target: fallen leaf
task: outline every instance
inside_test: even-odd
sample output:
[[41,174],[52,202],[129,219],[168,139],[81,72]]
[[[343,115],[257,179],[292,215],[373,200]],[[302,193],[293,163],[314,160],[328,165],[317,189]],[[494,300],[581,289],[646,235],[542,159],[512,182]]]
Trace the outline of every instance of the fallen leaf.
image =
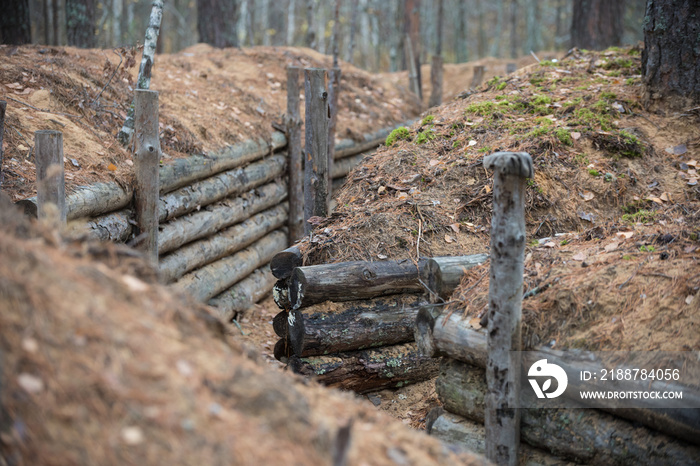
[[441,164],[445,163],[436,159],[432,159],[429,161],[429,165],[432,167]]
[[663,200],[657,197],[651,196],[647,196],[645,199],[659,204],[663,204]]
[[110,163],[107,168],[110,171],[116,171],[117,169],[117,168],[114,164]]
[[627,239],[631,238],[634,234],[634,232],[630,231],[625,231],[623,232],[617,232],[616,235],[617,236]]
[[406,200],[410,197],[409,196],[406,192],[398,192],[396,197],[397,197],[398,200]]
[[584,220],[588,221],[592,223],[595,221],[595,216],[592,214],[591,213],[579,212],[578,215],[582,220]]
[[460,229],[460,225],[456,223],[452,223],[454,224],[449,225],[450,227],[455,233],[459,233]]
[[17,147],[17,149],[23,151],[28,150],[30,149],[22,144],[18,144]]
[[695,245],[689,245],[684,248],[684,252],[687,253],[691,253],[697,250],[699,246]]
[[697,185],[698,181],[697,178],[690,178],[687,182],[688,185],[693,186]]
[[612,242],[604,247],[605,252],[611,252],[619,248],[619,243],[617,242]]
[[572,257],[573,260],[580,261],[584,261],[587,257],[585,253],[581,252]]
[[131,291],[136,292],[140,292],[145,291],[149,288],[147,284],[136,277],[131,275],[123,275],[121,278],[123,282]]
[[121,437],[124,442],[128,445],[137,445],[142,443],[144,439],[143,433],[140,427],[136,426],[126,426],[121,431]]
[[693,166],[691,167],[697,168],[697,161],[695,160],[690,160],[692,161],[688,161],[687,164],[689,166]]
[[468,146],[475,146],[477,143],[477,141],[475,140],[470,140],[468,144]]
[[13,89],[20,89],[24,86],[18,82],[14,82],[16,83],[6,84],[4,85],[7,87]]
[[693,302],[694,298],[694,295],[688,295],[685,300],[685,303],[689,305]]
[[445,235],[445,240],[447,243],[451,243],[455,242],[455,240],[452,236],[448,235]]
[[572,132],[570,133],[571,137],[575,140],[577,140],[581,137],[581,133],[577,132]]
[[665,192],[661,194],[660,199],[663,201],[668,202],[672,202],[672,200],[671,195],[667,192]]
[[43,390],[44,384],[42,380],[38,377],[31,374],[26,373],[22,373],[17,376],[17,381],[21,388],[23,388],[26,392],[31,393],[37,393]]
[[481,326],[480,322],[480,319],[478,318],[474,318],[470,320],[469,323],[471,326],[473,328],[477,330],[483,327]]
[[25,337],[27,338],[23,338],[21,345],[24,350],[30,353],[35,353],[37,352],[39,347],[38,343],[36,339],[29,337]]
[[380,260],[384,260],[388,258],[389,257],[383,254],[377,254],[377,256]]
[[380,195],[381,195],[385,194],[387,190],[385,186],[380,186],[378,189],[377,193]]
[[595,198],[595,194],[594,193],[590,191],[584,190],[583,193],[580,193],[581,197],[586,201],[589,201]]
[[553,241],[548,241],[543,244],[544,247],[548,248],[552,248],[556,247],[556,243],[552,242]]
[[125,163],[129,166],[133,166],[133,161],[131,160],[126,160]]

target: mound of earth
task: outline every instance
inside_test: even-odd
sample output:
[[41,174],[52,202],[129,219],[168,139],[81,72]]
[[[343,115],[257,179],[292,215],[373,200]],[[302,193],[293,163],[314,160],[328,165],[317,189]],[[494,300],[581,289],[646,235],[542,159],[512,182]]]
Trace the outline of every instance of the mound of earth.
[[483,464],[481,457],[451,454],[437,441],[402,425],[350,394],[333,391],[258,363],[258,353],[239,344],[206,308],[155,283],[152,271],[128,247],[106,244],[62,244],[52,233],[39,229],[14,210],[5,196],[0,196],[0,322],[0,456],[5,464],[30,465],[107,464],[330,464],[332,458],[346,458],[349,464]]
[[[130,152],[122,148],[116,139],[134,95],[133,90],[142,54],[136,49],[88,50],[67,47],[17,46],[0,45],[0,99],[8,102],[3,145],[5,152],[2,168],[5,175],[2,188],[14,201],[34,195],[33,133],[41,128],[63,131],[66,181],[68,190],[75,186],[113,179],[122,182],[130,181],[133,165]],[[255,137],[270,138],[271,124],[286,112],[286,66],[293,65],[301,67],[331,67],[331,58],[309,49],[285,47],[257,47],[242,49],[216,49],[200,43],[176,54],[156,55],[152,74],[151,89],[158,91],[163,162],[192,154],[219,150],[228,145]],[[385,78],[376,76],[343,62],[336,138],[358,138],[366,133],[407,121],[420,113],[419,104],[414,96]]]
[[[700,141],[697,109],[670,115],[647,112],[640,104],[641,85],[639,48],[591,53],[575,50],[561,62],[546,61],[526,67],[507,77],[491,79],[480,91],[435,109],[420,122],[394,132],[383,147],[352,171],[337,197],[337,210],[301,244],[307,264],[359,260],[408,259],[416,261],[418,257],[471,254],[488,251],[492,209],[491,174],[482,166],[483,156],[498,151],[524,151],[531,154],[535,168],[535,178],[527,181],[526,220],[528,235],[524,311],[524,337],[529,346],[546,344],[593,349],[699,349],[700,311],[697,295],[700,284],[697,153]],[[452,311],[463,312],[477,326],[487,304],[488,282],[486,265],[471,271],[453,298]]]

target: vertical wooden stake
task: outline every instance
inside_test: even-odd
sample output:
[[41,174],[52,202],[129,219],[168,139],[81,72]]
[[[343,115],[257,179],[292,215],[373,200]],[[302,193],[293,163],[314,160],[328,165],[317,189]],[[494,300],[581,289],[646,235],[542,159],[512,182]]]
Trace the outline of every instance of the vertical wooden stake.
[[330,198],[328,179],[328,128],[330,112],[326,87],[326,70],[317,68],[305,69],[305,134],[304,205],[304,228],[306,235],[311,232],[312,226],[308,221],[312,216],[327,217]]
[[470,86],[473,90],[474,89],[478,88],[481,84],[483,80],[484,74],[484,66],[480,65],[476,65],[478,66],[474,66],[473,74],[473,78]]
[[510,74],[516,71],[517,69],[517,64],[512,62],[506,64],[506,74]]
[[158,92],[154,91],[137,89],[135,95],[134,119],[135,123],[135,142],[134,165],[136,186],[134,191],[137,236],[143,236],[138,246],[146,255],[154,265],[158,265],[158,254],[157,237],[158,231],[159,167],[160,156]]
[[407,55],[408,62],[409,80],[409,89],[421,100],[421,91],[419,83],[418,73],[415,60],[413,48],[410,36],[406,33],[405,42],[405,47]]
[[484,168],[494,170],[493,201],[493,215],[491,229],[491,251],[487,345],[488,355],[486,372],[488,391],[485,401],[486,457],[497,465],[517,465],[520,439],[520,412],[518,408],[520,389],[521,314],[524,265],[524,251],[526,236],[524,213],[525,195],[525,179],[533,176],[533,167],[530,155],[523,152],[497,152],[484,158]]
[[340,90],[340,83],[341,71],[339,67],[334,67],[329,74],[329,100],[330,116],[329,125],[328,148],[328,169],[329,183],[332,183],[332,176],[335,147],[335,132],[337,120],[338,104],[338,98]]
[[432,58],[431,71],[431,94],[429,100],[429,107],[432,107],[440,105],[442,100],[443,74],[443,61],[442,57],[438,55],[434,55]]
[[0,187],[2,186],[4,179],[4,173],[3,168],[4,160],[3,143],[4,127],[4,123],[7,101],[0,101]]
[[304,217],[303,208],[304,204],[303,189],[301,143],[301,121],[299,107],[299,86],[300,68],[291,66],[287,70],[287,119],[286,123],[287,131],[289,160],[288,167],[288,188],[289,208],[288,233],[290,246],[304,235],[304,228],[303,223]]
[[39,220],[46,220],[55,226],[65,225],[66,221],[65,188],[63,153],[63,137],[61,131],[47,130],[35,131],[35,150],[38,216]]

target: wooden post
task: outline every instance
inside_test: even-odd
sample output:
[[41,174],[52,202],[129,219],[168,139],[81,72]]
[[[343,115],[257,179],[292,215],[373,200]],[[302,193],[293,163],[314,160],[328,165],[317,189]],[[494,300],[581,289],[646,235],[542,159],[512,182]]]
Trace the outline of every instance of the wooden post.
[[158,211],[159,191],[159,164],[160,158],[158,93],[154,91],[137,89],[135,93],[135,138],[136,142],[134,157],[135,181],[135,214],[137,226],[137,235],[144,235],[138,246],[151,261],[153,265],[158,265],[158,237],[159,215]]
[[329,77],[329,99],[330,117],[329,124],[328,147],[328,169],[329,183],[332,182],[332,177],[335,152],[335,133],[337,120],[338,104],[338,99],[340,88],[341,69],[336,66],[330,70]]
[[510,74],[516,71],[517,69],[517,64],[512,62],[506,64],[506,74]]
[[318,68],[310,68],[305,70],[305,155],[304,182],[304,228],[305,234],[310,234],[312,226],[308,221],[312,216],[327,217],[330,198],[330,191],[328,181],[328,128],[330,111],[328,103],[328,94],[326,86],[326,70]]
[[4,123],[7,101],[0,101],[0,186],[1,188],[4,180],[4,173],[2,169],[3,164],[4,160],[3,143],[4,127]]
[[488,357],[486,370],[488,390],[485,416],[486,438],[486,457],[498,465],[517,465],[520,439],[520,412],[518,408],[521,366],[520,356],[521,346],[521,326],[524,262],[524,251],[526,236],[524,213],[525,195],[525,179],[533,176],[532,159],[527,152],[497,152],[484,158],[484,168],[494,170],[493,201],[494,205],[491,226],[491,249],[487,347]]
[[64,225],[66,221],[65,186],[63,156],[63,136],[60,131],[48,130],[40,130],[35,132],[35,152],[38,216],[40,220],[45,219],[55,226]]
[[480,86],[483,80],[484,74],[484,66],[480,65],[476,65],[478,66],[474,66],[473,77],[470,88],[476,88]]
[[287,71],[287,119],[286,123],[287,131],[289,160],[288,169],[288,181],[289,215],[288,226],[289,244],[293,244],[304,235],[303,216],[303,208],[304,204],[303,191],[301,145],[301,121],[299,109],[299,85],[300,67],[288,66]]
[[405,40],[405,45],[408,62],[409,80],[409,89],[421,100],[421,91],[419,83],[418,73],[416,65],[412,43],[410,36],[407,33]]

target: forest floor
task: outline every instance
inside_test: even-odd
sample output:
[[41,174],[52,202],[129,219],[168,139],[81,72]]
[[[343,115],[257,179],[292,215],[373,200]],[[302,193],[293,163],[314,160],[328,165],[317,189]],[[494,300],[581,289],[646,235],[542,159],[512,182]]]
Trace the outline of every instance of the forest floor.
[[[491,178],[482,165],[483,155],[501,150],[530,152],[535,165],[535,178],[527,183],[527,239],[523,337],[528,347],[645,350],[700,350],[700,285],[700,211],[697,167],[700,133],[698,109],[675,113],[645,110],[641,104],[640,54],[637,48],[592,53],[576,51],[564,60],[535,63],[527,56],[516,73],[500,78],[508,61],[484,60],[487,82],[479,89],[467,92],[473,64],[445,66],[445,104],[421,115],[421,121],[406,129],[355,168],[336,197],[337,210],[315,230],[313,242],[303,242],[306,264],[352,260],[384,260],[488,252],[491,211]],[[115,137],[124,117],[139,57],[135,50],[112,51],[0,46],[0,99],[8,100],[5,134],[2,190],[15,201],[33,195],[32,133],[39,128],[64,131],[67,182],[69,187],[111,179],[129,183],[132,157],[117,144]],[[286,106],[286,65],[329,66],[330,59],[307,49],[277,48],[218,50],[199,44],[180,53],[157,57],[151,89],[160,90],[163,159],[218,149],[254,135],[269,135],[271,121],[280,121]],[[375,76],[344,64],[337,138],[350,137],[418,117],[422,108],[407,90],[406,74]],[[385,390],[360,403],[365,417],[374,404],[413,428],[422,428],[427,411],[438,404],[432,380],[393,391]],[[270,322],[278,309],[269,298],[244,315],[229,331],[235,340],[249,343],[263,354],[261,361],[287,372],[271,355],[276,339]],[[451,307],[477,328],[488,299],[488,264],[471,270],[451,299]],[[34,348],[37,339],[47,338],[52,319],[14,323],[23,339],[11,342]],[[57,276],[31,276],[19,278],[40,282],[20,297],[45,306],[58,298],[47,280],[59,280]],[[78,326],[69,340],[122,345],[128,334],[105,337],[105,328]],[[110,362],[96,385],[108,384],[107,393],[126,393]],[[125,279],[109,275],[88,286],[88,297],[99,296],[100,286],[112,294],[114,283]],[[344,410],[333,404],[338,416],[313,423],[334,431]],[[119,285],[116,302],[142,299],[133,297],[129,283]],[[173,378],[171,363],[158,368],[153,384]],[[205,376],[182,398],[183,409],[206,384]],[[17,361],[22,373],[42,365],[27,355]],[[193,363],[181,364],[182,356],[173,356],[180,375],[191,372]],[[65,423],[83,415],[78,407],[66,408]],[[173,314],[160,331],[170,333],[181,317]],[[83,252],[68,252],[83,259],[76,269],[97,258]],[[174,420],[159,412],[148,419],[173,424]],[[124,438],[124,430],[116,430],[105,444]],[[47,252],[56,267],[62,267],[58,252]],[[32,265],[39,259],[26,255],[16,260]],[[143,375],[151,369],[128,366]],[[120,256],[111,252],[96,255],[111,258]],[[6,251],[23,246],[9,242]],[[225,403],[218,397],[208,407]],[[146,323],[160,329],[157,319]]]

